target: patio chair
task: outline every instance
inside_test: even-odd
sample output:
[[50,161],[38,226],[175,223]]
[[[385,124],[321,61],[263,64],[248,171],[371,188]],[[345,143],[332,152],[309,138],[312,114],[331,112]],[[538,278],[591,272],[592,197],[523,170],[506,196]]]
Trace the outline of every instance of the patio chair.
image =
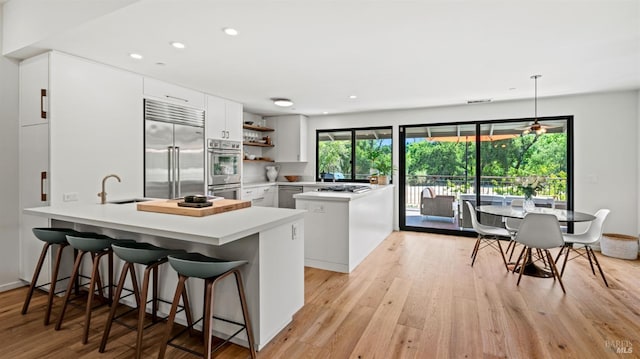
[[429,188],[424,188],[421,194],[420,203],[420,211],[421,215],[430,216],[434,216],[455,218],[455,211],[454,207],[455,197],[448,195],[437,195]]

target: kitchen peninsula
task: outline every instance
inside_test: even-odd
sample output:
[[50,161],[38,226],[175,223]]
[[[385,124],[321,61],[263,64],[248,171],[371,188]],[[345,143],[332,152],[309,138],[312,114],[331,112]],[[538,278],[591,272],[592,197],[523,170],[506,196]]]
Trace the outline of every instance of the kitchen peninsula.
[[360,191],[364,186],[353,186],[346,186],[354,188],[357,192],[349,192],[337,186],[336,191],[311,191],[294,195],[296,202],[296,209],[308,210],[305,216],[305,240],[304,257],[306,266],[345,273],[349,273],[369,255],[393,230],[393,185],[374,185],[365,191]]
[[[61,227],[72,227],[78,230],[100,232],[116,238],[125,238],[148,242],[168,248],[186,250],[225,259],[246,260],[250,263],[241,268],[255,339],[259,350],[265,346],[273,337],[291,321],[293,315],[304,305],[304,210],[253,207],[204,217],[194,217],[137,211],[135,203],[123,204],[71,204],[25,209],[23,213],[49,218],[52,226]],[[225,312],[224,317],[243,321],[234,281],[222,281],[220,289],[216,289],[216,313]],[[177,282],[177,276],[171,269],[161,269],[160,297],[172,298]],[[202,286],[192,282],[188,287],[193,313],[201,312],[202,302]],[[227,333],[236,328],[215,324],[213,330]],[[160,312],[168,313],[169,305],[160,306]],[[246,337],[240,336],[239,344],[246,345]],[[177,321],[185,325],[183,318],[178,317]]]

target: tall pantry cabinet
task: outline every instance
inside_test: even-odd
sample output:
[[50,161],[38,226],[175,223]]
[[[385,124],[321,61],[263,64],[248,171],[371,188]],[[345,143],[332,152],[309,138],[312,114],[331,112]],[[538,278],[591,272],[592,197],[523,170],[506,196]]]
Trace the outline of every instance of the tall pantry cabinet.
[[[19,154],[19,198],[20,208],[45,206],[49,204],[49,113],[48,109],[49,69],[49,54],[44,54],[21,62],[19,71],[20,81],[19,119],[20,123]],[[21,279],[30,281],[43,244],[35,238],[31,230],[34,227],[48,227],[48,219],[20,213],[20,275]],[[49,274],[49,258],[47,258],[40,276],[39,284],[48,282]]]

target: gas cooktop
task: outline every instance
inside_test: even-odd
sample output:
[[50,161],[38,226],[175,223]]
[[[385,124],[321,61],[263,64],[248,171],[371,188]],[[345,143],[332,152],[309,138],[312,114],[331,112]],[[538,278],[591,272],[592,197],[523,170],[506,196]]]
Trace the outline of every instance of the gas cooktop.
[[360,193],[365,192],[370,190],[372,189],[368,186],[362,185],[336,185],[334,186],[322,187],[318,189],[318,191],[322,191],[343,192]]

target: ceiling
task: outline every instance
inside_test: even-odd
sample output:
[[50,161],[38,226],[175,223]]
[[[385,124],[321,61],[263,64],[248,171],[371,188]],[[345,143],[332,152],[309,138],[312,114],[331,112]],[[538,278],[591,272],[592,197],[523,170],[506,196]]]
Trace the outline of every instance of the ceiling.
[[[264,115],[295,113],[314,115],[461,104],[470,100],[487,99],[498,101],[533,97],[534,85],[531,74],[543,74],[538,83],[538,97],[640,88],[640,5],[638,0],[491,1],[483,0],[453,1],[313,1],[309,0],[251,1],[142,0],[43,40],[36,46],[66,52],[244,103],[246,111]],[[275,107],[269,99],[275,97],[290,98],[296,104],[287,110]],[[228,36],[221,31],[225,26],[239,30],[239,36]],[[172,41],[184,42],[187,47],[181,51],[168,45]],[[134,60],[127,55],[134,52],[144,55],[143,60]]]

